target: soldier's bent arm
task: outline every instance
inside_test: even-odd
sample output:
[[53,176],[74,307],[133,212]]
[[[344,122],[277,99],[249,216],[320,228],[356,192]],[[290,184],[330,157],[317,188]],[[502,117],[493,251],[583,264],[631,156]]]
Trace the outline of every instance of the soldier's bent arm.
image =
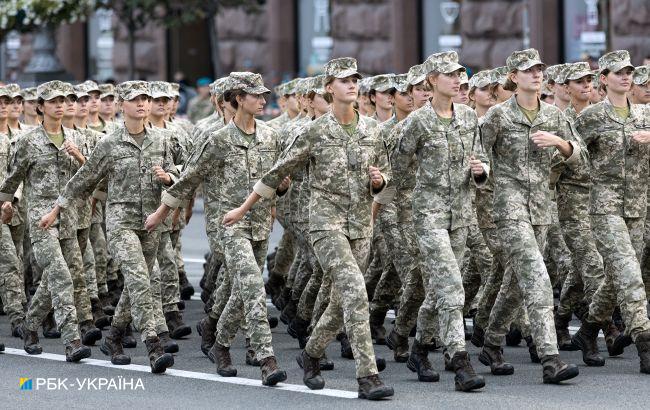
[[57,200],[57,204],[62,208],[66,208],[72,205],[71,201],[75,199],[86,199],[91,195],[102,179],[108,174],[109,166],[110,145],[105,141],[101,141],[88,159],[84,164],[67,183],[63,191]]
[[16,144],[16,149],[13,155],[9,172],[5,180],[0,187],[0,202],[12,202],[14,198],[14,195],[27,175],[31,162],[29,150],[29,140],[26,138],[20,138]]
[[418,121],[413,121],[412,118],[407,118],[397,138],[397,144],[394,151],[391,156],[390,166],[394,177],[392,182],[397,190],[400,190],[405,181],[405,177],[409,174],[407,170],[410,166],[413,166],[412,160],[413,156],[418,153],[421,136],[421,130]]

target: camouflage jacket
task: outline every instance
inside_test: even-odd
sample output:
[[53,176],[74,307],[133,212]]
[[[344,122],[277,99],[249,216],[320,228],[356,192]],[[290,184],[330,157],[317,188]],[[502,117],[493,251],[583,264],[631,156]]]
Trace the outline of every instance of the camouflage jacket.
[[295,140],[286,153],[275,165],[254,187],[255,192],[265,198],[272,198],[284,177],[309,164],[310,199],[309,204],[309,231],[314,242],[329,231],[339,231],[351,239],[368,238],[372,237],[371,205],[373,192],[368,175],[368,166],[377,166],[384,174],[384,181],[388,182],[388,171],[389,167],[384,146],[377,133],[377,122],[369,118],[359,115],[357,128],[351,137],[346,133],[330,111],[310,123],[302,137]]
[[[470,183],[483,184],[486,178],[478,179],[472,178],[468,159],[473,155],[487,164],[485,157],[482,151],[477,118],[475,112],[465,105],[453,104],[453,117],[451,123],[447,126],[440,121],[431,104],[427,104],[412,113],[405,119],[398,138],[398,145],[391,159],[391,165],[398,190],[408,174],[407,170],[414,154],[417,155],[417,171],[416,184],[413,194],[412,206],[415,220],[422,216],[433,217],[435,228],[452,230],[470,225],[472,209]],[[486,173],[490,168],[485,164]]]
[[[145,136],[142,146],[139,146],[129,134],[126,127],[121,127],[113,133],[102,138],[86,162],[68,183],[58,199],[59,205],[66,211],[77,198],[86,198],[92,195],[106,201],[106,230],[122,228],[136,230],[143,230],[146,217],[157,210],[164,185],[154,176],[153,166],[160,166],[176,181],[178,174],[173,162],[171,144],[168,138],[156,129],[145,127]],[[102,179],[106,184],[106,191],[94,191]]]
[[[212,122],[222,119],[221,116],[218,111],[215,110],[213,113],[208,116],[197,121],[196,124],[192,125],[191,121],[187,120],[183,120],[189,124],[193,127],[203,127]],[[173,122],[177,123],[180,120],[174,120]]]
[[514,95],[510,99],[489,109],[481,126],[481,131],[485,152],[490,156],[494,179],[493,220],[497,222],[503,220],[517,220],[529,222],[533,225],[547,225],[552,223],[551,206],[556,206],[551,203],[550,179],[551,167],[562,162],[574,169],[583,165],[588,161],[586,152],[580,149],[580,144],[569,140],[573,148],[572,155],[566,159],[554,148],[539,148],[531,141],[531,135],[539,130],[546,131],[567,140],[574,139],[571,125],[558,108],[540,101],[540,109],[532,124],[526,118],[519,107]]
[[[291,176],[292,181],[289,189],[285,195],[278,199],[278,211],[285,211],[285,218],[289,223],[304,224],[308,223],[309,195],[309,168],[308,164],[304,167],[296,170]],[[294,146],[296,138],[303,138],[309,125],[310,121],[295,125],[290,131],[292,135],[289,139],[288,146]],[[285,151],[282,156],[286,153]]]
[[268,239],[272,223],[271,207],[275,204],[273,199],[258,201],[243,219],[231,227],[223,228],[221,222],[225,212],[240,206],[247,198],[254,185],[273,165],[279,153],[277,133],[261,121],[256,120],[256,131],[254,139],[249,143],[244,139],[241,131],[232,121],[217,132],[212,134],[202,147],[194,152],[178,181],[163,194],[162,202],[172,208],[177,208],[183,199],[189,199],[199,184],[203,182],[205,199],[206,232],[221,232],[226,236],[241,236],[256,241]]
[[[73,140],[79,149],[81,153],[86,159],[90,156],[96,145],[104,135],[89,128],[84,129],[75,127],[74,130],[69,130],[73,136]],[[89,199],[84,200],[80,199],[77,201],[78,205],[77,210],[78,216],[77,229],[85,229],[90,227],[93,219],[91,203]],[[97,210],[100,204],[96,205]]]
[[284,111],[281,115],[266,122],[266,124],[272,128],[277,131],[280,131],[286,122],[290,120],[290,119],[287,113]]
[[[378,133],[380,138],[384,144],[386,152],[389,157],[396,145],[396,133],[394,132],[398,123],[397,117],[394,114],[390,119],[378,125]],[[389,203],[383,203],[378,214],[379,227],[385,227],[398,222],[398,204],[394,201],[385,201]],[[393,182],[390,185],[386,187],[382,193],[382,197],[393,197],[395,194],[395,186]],[[375,201],[379,203],[385,202],[375,195]]]
[[590,199],[590,213],[600,215],[617,215],[630,218],[645,217],[650,153],[650,146],[632,141],[632,133],[642,130],[650,130],[650,110],[647,106],[631,104],[629,117],[625,121],[618,116],[609,100],[606,99],[583,110],[575,122],[575,127],[584,140],[590,156],[592,169],[591,174],[592,185]]
[[[39,126],[22,135],[17,139],[8,174],[0,189],[0,201],[12,201],[21,183],[24,183],[24,193],[26,201],[28,222],[30,232],[39,232],[32,236],[32,241],[36,240],[42,231],[38,227],[41,217],[50,211],[66,184],[79,168],[78,161],[66,153],[63,147],[57,148],[51,141],[43,127]],[[62,239],[76,238],[77,232],[77,207],[63,210],[55,224],[48,232],[52,236]],[[73,133],[69,130],[62,128],[64,140],[73,140]]]
[[188,102],[188,107],[187,114],[190,121],[195,124],[200,120],[207,117],[215,111],[210,98],[202,98],[201,96],[197,96]]

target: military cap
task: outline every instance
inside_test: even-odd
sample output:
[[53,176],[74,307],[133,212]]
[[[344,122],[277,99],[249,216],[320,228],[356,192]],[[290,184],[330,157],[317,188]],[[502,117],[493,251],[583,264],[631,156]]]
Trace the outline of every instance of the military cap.
[[22,99],[21,89],[19,85],[14,83],[10,83],[12,84],[7,84],[6,87],[11,93],[11,98],[21,97]]
[[81,89],[82,89],[87,93],[93,92],[97,92],[101,94],[101,92],[97,83],[91,80],[88,80],[78,85]]
[[24,100],[27,101],[37,100],[37,88],[35,87],[30,87],[21,90],[21,94]]
[[324,67],[325,75],[330,76],[341,79],[353,76],[359,78],[363,77],[357,72],[357,63],[356,59],[349,57],[344,57],[340,58],[333,59],[326,63]]
[[406,74],[399,74],[393,76],[393,85],[397,92],[403,93],[407,92],[408,85],[407,79],[408,75]]
[[282,84],[279,84],[273,88],[273,92],[278,96],[282,96],[286,94],[284,92],[285,87],[285,83],[280,83]]
[[105,97],[111,96],[115,96],[115,89],[114,85],[109,83],[104,83],[106,84],[101,84],[98,86],[100,93],[100,99],[107,98]]
[[379,92],[384,92],[388,91],[393,88],[394,88],[393,79],[395,75],[393,74],[383,74],[372,77],[372,81],[370,83],[370,89]]
[[311,84],[312,78],[310,77],[305,77],[307,78],[302,78],[297,81],[295,87],[295,93],[301,95],[306,95],[309,91]]
[[434,71],[446,74],[459,70],[466,71],[465,67],[464,67],[458,63],[458,54],[454,51],[445,51],[447,52],[434,53],[427,58],[424,63],[427,73]]
[[545,72],[547,79],[555,83],[559,83],[561,84],[564,77],[564,72],[568,64],[557,64],[546,67]]
[[173,97],[179,97],[180,95],[180,84],[178,83],[172,82],[174,83],[170,83],[170,86]]
[[116,91],[121,99],[125,101],[129,101],[141,95],[151,96],[150,84],[146,81],[127,81],[117,85]]
[[460,83],[461,85],[465,84],[469,84],[469,79],[467,74],[466,71],[461,71],[460,74]]
[[413,66],[409,68],[407,75],[407,81],[409,85],[416,85],[420,83],[426,79],[426,73],[424,64],[419,64]]
[[227,89],[226,86],[229,81],[229,77],[225,76],[227,77],[221,77],[211,84],[211,88],[210,91],[212,95],[223,95]]
[[38,98],[41,98],[46,101],[59,97],[64,97],[76,94],[71,84],[57,80],[52,81],[48,82],[38,85],[37,90]]
[[270,93],[270,90],[264,86],[263,80],[261,75],[256,73],[248,72],[231,72],[230,77],[233,83],[232,89],[239,89],[249,94],[259,94]]
[[504,85],[507,79],[508,70],[508,66],[501,66],[493,69],[494,81],[498,83],[502,86]]
[[153,81],[149,82],[150,88],[150,96],[153,98],[164,98],[162,97],[172,98],[171,88],[167,82],[163,81]]
[[365,77],[361,79],[360,79],[358,83],[359,87],[359,93],[362,94],[367,94],[369,91],[369,86],[371,77]]
[[600,71],[598,70],[594,70],[592,71],[593,75],[593,80],[592,82],[593,88],[598,89],[600,84]]
[[491,84],[495,82],[493,74],[493,70],[482,70],[473,75],[469,80],[469,88],[482,88]]
[[312,91],[320,95],[322,95],[326,93],[324,86],[325,76],[326,75],[322,74],[311,78],[312,79],[310,89],[310,91]]
[[77,98],[88,97],[89,95],[84,89],[81,85],[77,85],[73,86],[73,89]]
[[296,94],[296,86],[301,78],[295,78],[284,84],[284,95],[291,95]]
[[6,97],[10,99],[12,98],[12,93],[10,89],[5,85],[6,86],[0,86],[0,97]]
[[564,77],[562,83],[566,83],[572,80],[578,80],[584,77],[589,76],[594,76],[588,62],[575,62],[577,63],[567,64],[567,67],[564,71]]
[[626,50],[617,50],[605,54],[599,58],[598,63],[599,69],[601,72],[606,69],[612,72],[617,72],[626,67],[635,68],[631,63],[630,58],[630,53]]
[[541,90],[541,94],[543,95],[550,96],[554,95],[554,93],[552,89],[551,89],[549,85],[548,80],[544,80],[542,84]]
[[521,70],[526,70],[536,65],[540,65],[545,66],[542,62],[540,58],[539,53],[536,49],[530,48],[525,50],[515,51],[506,59],[506,64],[508,71]]
[[650,66],[646,65],[642,66],[636,67],[633,75],[633,80],[634,84],[639,85],[643,85],[647,83],[649,79],[649,76]]

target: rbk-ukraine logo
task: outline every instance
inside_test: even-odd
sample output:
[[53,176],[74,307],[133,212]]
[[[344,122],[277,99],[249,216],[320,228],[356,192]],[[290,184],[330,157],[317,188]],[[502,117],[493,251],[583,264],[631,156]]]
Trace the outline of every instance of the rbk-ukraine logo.
[[20,390],[32,390],[33,386],[33,383],[31,378],[20,378],[19,382]]

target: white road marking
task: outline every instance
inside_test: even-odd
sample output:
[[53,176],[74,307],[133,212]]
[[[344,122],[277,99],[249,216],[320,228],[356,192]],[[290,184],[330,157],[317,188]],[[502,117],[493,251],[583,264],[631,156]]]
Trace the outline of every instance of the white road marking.
[[[298,385],[281,383],[274,387],[269,387],[261,385],[261,380],[236,377],[223,377],[216,374],[205,373],[173,369],[167,369],[165,373],[168,376],[202,380],[253,387],[264,388],[333,397],[350,399],[357,398],[357,392],[333,389],[311,390],[303,385]],[[78,364],[104,367],[146,373],[150,373],[151,369],[147,366],[133,364],[122,366],[113,365],[110,361],[93,359],[84,359]],[[7,354],[49,360],[65,362],[65,355],[54,354],[50,353],[43,353],[39,355],[31,355],[20,349],[10,348],[6,347],[4,353]]]
[[183,261],[186,263],[198,263],[202,264],[206,262],[204,258],[183,258]]

